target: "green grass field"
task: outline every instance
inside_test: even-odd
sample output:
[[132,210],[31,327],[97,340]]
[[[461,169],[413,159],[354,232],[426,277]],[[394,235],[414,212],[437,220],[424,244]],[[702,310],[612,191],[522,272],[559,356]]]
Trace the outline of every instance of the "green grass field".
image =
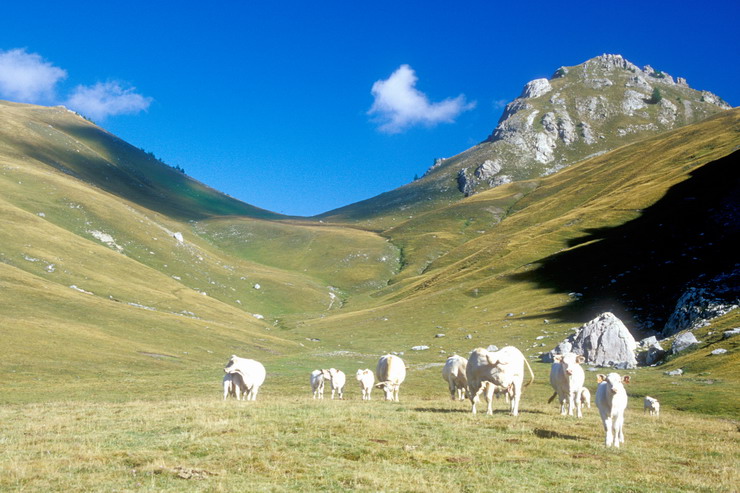
[[[685,285],[701,273],[711,275],[736,263],[736,234],[727,228],[706,226],[702,220],[731,203],[737,171],[731,155],[740,145],[740,111],[732,110],[698,124],[629,145],[543,178],[505,185],[464,199],[430,201],[414,209],[357,210],[333,220],[286,218],[248,206],[194,181],[64,110],[2,103],[0,137],[0,491],[286,491],[441,491],[539,491],[560,487],[575,491],[737,491],[740,417],[739,338],[724,339],[721,332],[740,326],[737,309],[695,331],[700,345],[658,367],[633,370],[624,449],[606,451],[595,407],[581,421],[561,417],[555,404],[547,406],[549,367],[536,358],[602,310],[615,310],[635,333],[664,317]],[[517,346],[532,361],[537,380],[524,394],[519,418],[508,417],[500,400],[493,416],[470,415],[468,403],[451,402],[440,372],[446,356],[489,344]],[[355,369],[374,368],[380,354],[401,351],[410,371],[398,403],[360,401]],[[222,368],[231,353],[260,360],[269,370],[257,403],[221,401]],[[312,401],[307,377],[312,369],[331,366],[348,373],[347,401]],[[663,413],[658,420],[642,415],[642,398],[647,394],[660,398]],[[664,373],[679,367],[686,373],[678,378]],[[595,390],[595,372],[587,372],[589,388]],[[428,344],[428,351],[410,351],[410,347]],[[710,353],[719,347],[729,351],[719,357]],[[619,276],[629,269],[641,276]]]

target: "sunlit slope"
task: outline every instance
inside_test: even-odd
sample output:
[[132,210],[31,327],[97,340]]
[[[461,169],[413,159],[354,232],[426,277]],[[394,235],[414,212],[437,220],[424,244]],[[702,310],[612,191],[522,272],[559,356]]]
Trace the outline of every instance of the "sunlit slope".
[[[731,155],[740,144],[740,110],[732,110],[697,124],[642,141],[589,160],[542,179],[508,184],[413,218],[384,232],[403,252],[404,267],[387,288],[375,293],[376,308],[308,322],[305,333],[322,331],[343,342],[352,333],[351,344],[358,348],[380,344],[400,350],[421,344],[448,351],[466,352],[476,345],[514,343],[538,352],[533,345],[548,344],[607,308],[620,314],[633,330],[659,324],[687,284],[703,272],[706,277],[733,266],[732,250],[737,243],[737,228],[723,226],[722,217],[736,224],[738,169],[736,155]],[[436,333],[447,333],[444,339],[435,339]]]
[[399,269],[399,251],[392,243],[376,234],[354,228],[325,225],[319,223],[262,221],[245,218],[223,217],[196,222],[195,231],[220,249],[237,257],[264,265],[304,274],[320,281],[331,288],[337,299],[336,305],[340,305],[342,299],[349,295],[373,291],[386,286],[388,281]]
[[278,218],[283,216],[244,203],[215,190],[162,163],[152,155],[129,144],[63,107],[45,107],[0,101],[0,155],[3,159],[56,169],[94,186],[163,214],[184,219],[193,219],[226,214],[234,214],[265,218]]

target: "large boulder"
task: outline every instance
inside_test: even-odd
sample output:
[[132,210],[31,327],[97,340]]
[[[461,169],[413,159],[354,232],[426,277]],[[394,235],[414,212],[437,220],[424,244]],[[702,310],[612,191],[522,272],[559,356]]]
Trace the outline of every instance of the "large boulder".
[[576,332],[564,340],[549,353],[543,356],[544,361],[552,361],[552,355],[572,352],[584,356],[588,364],[604,367],[613,367],[621,369],[629,369],[637,367],[637,361],[635,355],[637,344],[634,338],[624,324],[616,316],[609,312],[605,312],[576,330]]

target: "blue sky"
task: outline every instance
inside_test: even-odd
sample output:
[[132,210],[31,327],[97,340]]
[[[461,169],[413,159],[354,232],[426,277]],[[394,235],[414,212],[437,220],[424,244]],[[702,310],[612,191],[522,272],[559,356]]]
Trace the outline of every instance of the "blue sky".
[[548,77],[560,66],[576,65],[603,53],[618,53],[639,66],[650,65],[669,74],[686,78],[691,87],[714,92],[734,106],[739,105],[740,1],[674,2],[529,2],[517,6],[494,1],[445,2],[441,1],[307,1],[113,2],[98,1],[8,2],[0,8],[0,99],[75,107],[102,127],[211,186],[251,204],[283,214],[312,215],[362,200],[406,184],[433,164],[435,158],[452,156],[485,139],[493,131],[505,103],[518,96],[524,84],[533,78]]

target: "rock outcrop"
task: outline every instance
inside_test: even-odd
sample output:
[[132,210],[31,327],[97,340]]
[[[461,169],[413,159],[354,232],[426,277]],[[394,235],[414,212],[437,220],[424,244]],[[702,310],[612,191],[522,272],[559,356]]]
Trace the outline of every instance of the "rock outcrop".
[[[519,97],[507,105],[496,127],[487,141],[468,153],[437,163],[424,177],[437,173],[456,173],[458,191],[469,195],[516,180],[532,178],[552,173],[592,155],[609,151],[626,143],[694,122],[731,107],[719,97],[709,92],[691,89],[685,80],[647,66],[641,69],[619,55],[604,54],[575,67],[562,67],[549,79],[535,79],[525,85]],[[499,163],[493,167],[485,163]]]
[[543,357],[543,361],[552,361],[553,354],[563,354],[571,352],[584,356],[588,364],[605,367],[613,367],[622,369],[635,368],[637,364],[635,353],[637,344],[634,338],[626,327],[616,316],[609,312],[605,312],[576,330],[574,334],[570,336]]
[[[736,265],[734,269],[720,274],[702,282],[695,282],[693,286],[687,288],[677,301],[674,309],[667,321],[662,331],[662,336],[667,337],[685,330],[692,330],[709,324],[709,320],[723,315],[740,307],[740,268]],[[728,220],[724,226],[732,228],[733,222]]]

